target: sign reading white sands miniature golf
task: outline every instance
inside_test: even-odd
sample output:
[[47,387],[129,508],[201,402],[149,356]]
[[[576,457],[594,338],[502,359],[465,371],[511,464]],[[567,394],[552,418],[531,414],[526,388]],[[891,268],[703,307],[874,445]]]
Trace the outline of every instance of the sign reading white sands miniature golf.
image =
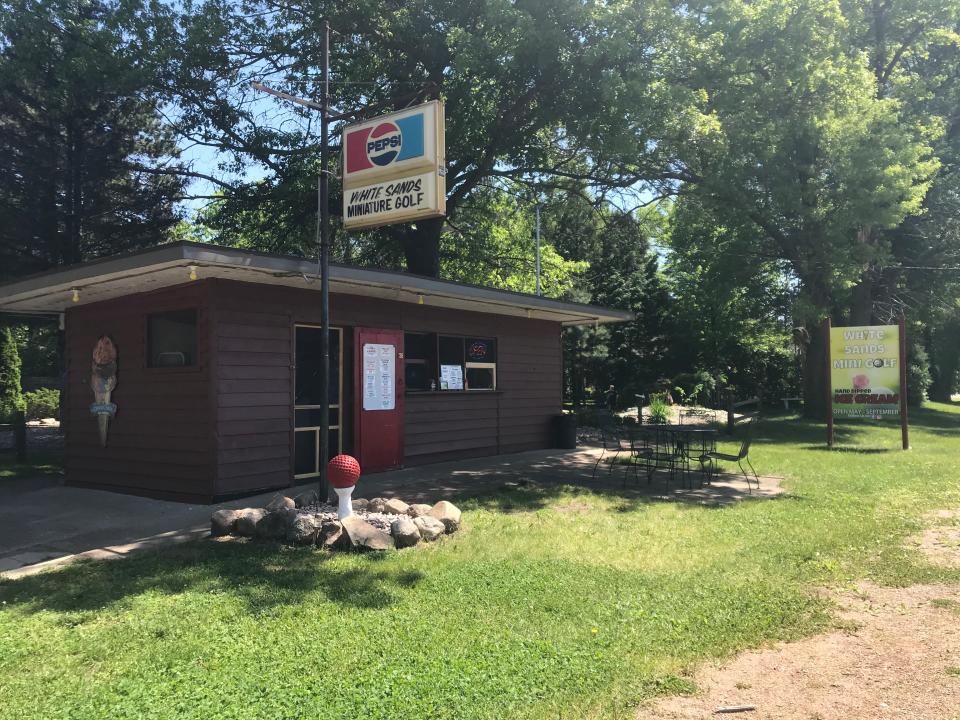
[[445,216],[445,166],[444,105],[438,101],[432,101],[371,120],[346,126],[343,131],[343,224],[346,229],[370,228],[382,225]]

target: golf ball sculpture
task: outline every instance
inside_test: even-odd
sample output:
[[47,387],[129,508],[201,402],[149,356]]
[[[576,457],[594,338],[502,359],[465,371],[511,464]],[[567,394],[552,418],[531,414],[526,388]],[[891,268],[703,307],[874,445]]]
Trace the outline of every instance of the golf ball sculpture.
[[338,509],[338,518],[342,519],[353,514],[351,496],[361,473],[360,465],[354,457],[344,454],[340,454],[331,459],[328,464],[328,480],[339,498]]

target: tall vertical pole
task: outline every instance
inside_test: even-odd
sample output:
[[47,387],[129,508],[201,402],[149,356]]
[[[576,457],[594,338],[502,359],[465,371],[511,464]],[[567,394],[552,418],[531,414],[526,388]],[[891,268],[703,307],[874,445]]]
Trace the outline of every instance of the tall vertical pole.
[[831,336],[832,320],[828,315],[823,322],[823,333],[825,373],[825,400],[827,431],[827,437],[828,447],[832,448],[834,444],[833,390],[832,385],[831,346]]
[[540,205],[539,201],[536,205],[536,295],[541,296],[541,235],[540,212]]
[[322,502],[327,500],[329,495],[327,472],[327,464],[329,457],[329,387],[330,383],[329,320],[329,180],[328,168],[329,158],[329,20],[324,20],[322,49],[321,146],[321,162],[318,198],[320,218],[320,265],[321,287],[321,384],[320,402],[322,414],[320,421],[319,493]]
[[908,416],[908,407],[907,400],[908,396],[907,377],[906,346],[906,334],[905,317],[902,313],[899,319],[900,394],[900,414],[901,424],[902,446],[902,450],[908,450],[910,446],[909,441]]

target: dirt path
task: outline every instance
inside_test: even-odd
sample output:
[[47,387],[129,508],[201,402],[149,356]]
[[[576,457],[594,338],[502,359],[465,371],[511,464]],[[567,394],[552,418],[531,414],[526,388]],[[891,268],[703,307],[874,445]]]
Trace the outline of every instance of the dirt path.
[[[741,654],[726,665],[704,668],[694,679],[701,691],[697,696],[666,698],[639,710],[639,720],[719,718],[806,720],[868,720],[892,718],[907,720],[957,720],[960,716],[960,587],[937,585],[890,588],[863,585],[839,594],[840,617],[856,629],[835,632],[801,641]],[[753,704],[757,710],[730,715],[715,714],[716,707]]]

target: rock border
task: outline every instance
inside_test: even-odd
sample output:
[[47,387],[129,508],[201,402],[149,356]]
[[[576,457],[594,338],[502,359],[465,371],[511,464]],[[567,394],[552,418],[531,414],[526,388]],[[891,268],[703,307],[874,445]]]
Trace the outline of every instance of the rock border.
[[422,542],[431,542],[460,529],[462,512],[450,501],[442,500],[432,505],[421,503],[409,504],[397,498],[353,499],[354,514],[341,520],[336,518],[336,507],[320,501],[314,490],[292,498],[278,493],[263,508],[219,509],[211,514],[211,537],[242,537],[277,541],[300,546],[315,546],[334,551],[380,551],[413,547]]

